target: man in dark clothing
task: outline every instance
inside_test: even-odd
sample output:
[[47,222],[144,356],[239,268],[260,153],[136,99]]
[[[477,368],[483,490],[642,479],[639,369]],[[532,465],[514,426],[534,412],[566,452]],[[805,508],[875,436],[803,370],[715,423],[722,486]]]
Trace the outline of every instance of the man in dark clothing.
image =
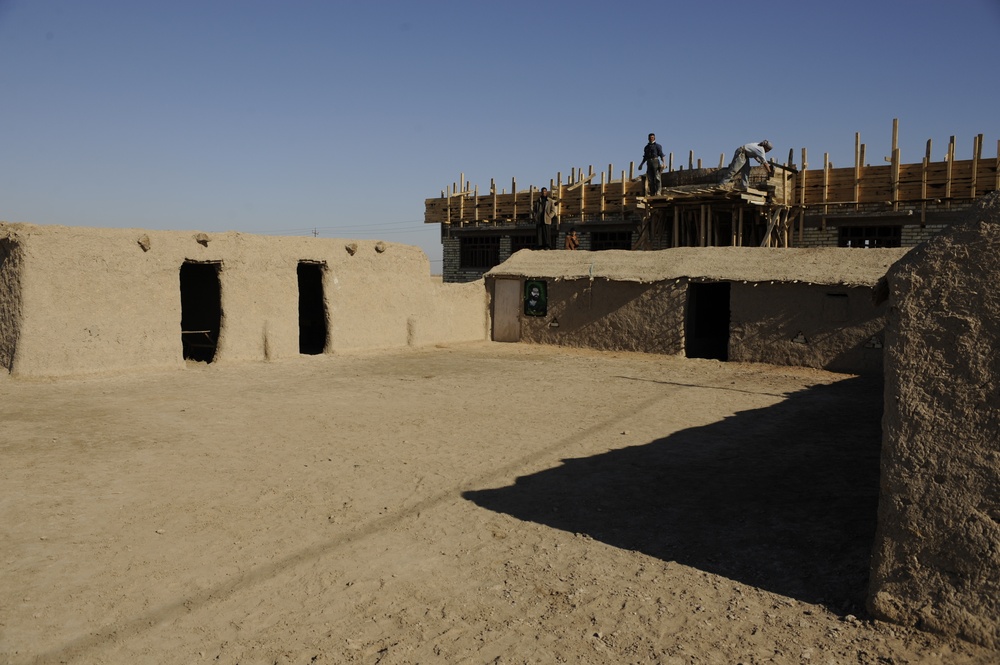
[[655,134],[651,133],[648,136],[648,142],[644,149],[642,161],[639,166],[640,171],[646,164],[647,192],[648,195],[655,195],[659,194],[661,181],[660,176],[663,167],[664,159],[664,153],[660,144],[656,143]]
[[557,215],[557,207],[555,201],[549,197],[547,188],[540,189],[540,197],[533,204],[532,217],[536,223],[537,239],[537,245],[539,249],[554,249],[554,221]]

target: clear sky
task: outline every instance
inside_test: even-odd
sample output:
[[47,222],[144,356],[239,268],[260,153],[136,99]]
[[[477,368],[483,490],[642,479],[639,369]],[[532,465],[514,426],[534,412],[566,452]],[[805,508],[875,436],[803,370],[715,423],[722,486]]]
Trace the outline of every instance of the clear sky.
[[806,147],[810,169],[821,167],[825,151],[836,167],[853,165],[855,131],[867,145],[867,162],[877,165],[890,153],[892,120],[899,117],[902,161],[919,162],[930,138],[935,160],[943,159],[950,135],[956,136],[958,159],[971,159],[974,136],[985,134],[984,156],[995,158],[1000,131],[1000,0],[897,0],[660,2],[369,0],[0,0],[0,220],[53,224],[301,235],[403,242],[423,247],[440,273],[439,226],[423,224],[424,201],[464,177],[485,192],[494,177],[500,187],[541,185],[574,167],[623,170],[640,161],[646,134],[652,131],[680,165],[691,150],[711,167],[740,144],[769,137],[780,160]]

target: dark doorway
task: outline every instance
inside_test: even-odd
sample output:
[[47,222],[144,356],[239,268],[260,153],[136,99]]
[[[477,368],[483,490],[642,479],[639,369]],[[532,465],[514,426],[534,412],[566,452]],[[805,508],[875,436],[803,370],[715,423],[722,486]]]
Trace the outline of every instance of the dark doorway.
[[323,286],[324,263],[300,262],[297,269],[298,283],[299,353],[313,355],[322,354],[327,344],[327,325]]
[[181,330],[184,359],[208,363],[212,362],[215,356],[221,327],[221,289],[219,275],[221,266],[218,262],[204,263],[187,261],[182,264],[180,271],[181,311]]
[[713,359],[724,361],[728,360],[729,327],[730,321],[730,282],[719,282],[717,283],[690,283],[688,289],[685,347],[687,357]]

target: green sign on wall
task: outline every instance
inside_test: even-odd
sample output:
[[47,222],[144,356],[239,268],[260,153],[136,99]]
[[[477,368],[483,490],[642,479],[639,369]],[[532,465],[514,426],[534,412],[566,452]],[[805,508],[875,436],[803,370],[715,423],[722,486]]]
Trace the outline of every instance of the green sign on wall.
[[547,315],[547,282],[540,280],[526,280],[524,292],[524,314],[528,316],[541,317]]

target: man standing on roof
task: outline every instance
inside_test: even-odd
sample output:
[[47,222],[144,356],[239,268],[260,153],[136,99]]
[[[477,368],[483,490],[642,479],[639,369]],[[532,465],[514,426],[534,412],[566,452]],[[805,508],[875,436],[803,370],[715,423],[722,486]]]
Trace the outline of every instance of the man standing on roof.
[[757,143],[748,143],[736,149],[733,159],[728,168],[723,171],[717,184],[724,186],[739,172],[741,179],[740,188],[745,191],[749,185],[749,175],[751,167],[750,158],[756,159],[759,163],[767,168],[769,176],[773,176],[774,168],[767,160],[765,155],[773,148],[771,142],[765,139]]
[[537,244],[537,249],[554,249],[554,221],[557,215],[557,207],[554,199],[550,198],[547,188],[543,187],[540,191],[540,197],[533,203],[532,217],[536,224]]
[[654,133],[648,134],[648,143],[644,148],[642,161],[639,166],[640,171],[646,164],[647,192],[648,195],[655,195],[659,194],[661,181],[660,176],[663,167],[664,155],[661,145],[656,142]]

